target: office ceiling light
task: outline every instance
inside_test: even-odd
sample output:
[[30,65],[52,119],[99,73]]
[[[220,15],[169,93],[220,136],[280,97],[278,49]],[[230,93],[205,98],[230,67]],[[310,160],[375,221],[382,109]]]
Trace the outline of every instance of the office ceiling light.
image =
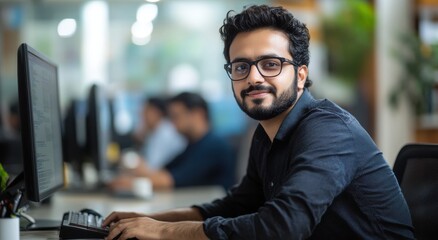
[[182,63],[172,68],[169,72],[169,92],[174,93],[185,91],[194,91],[199,88],[200,80],[200,76],[199,72],[192,64],[188,63]]
[[131,30],[132,38],[132,42],[137,45],[146,45],[150,40],[153,29],[153,25],[152,22],[141,22],[137,21],[132,25]]
[[109,35],[109,7],[107,1],[89,1],[84,4],[82,12],[82,24],[83,34],[82,55],[83,75],[84,73],[83,80],[87,83],[104,83],[108,78],[107,62]]
[[193,29],[199,29],[208,28],[212,25],[209,24],[216,24],[214,20],[218,14],[217,9],[220,9],[220,6],[206,1],[172,1],[168,3],[169,7],[169,12],[174,21],[187,27]]
[[138,38],[134,36],[132,36],[132,43],[136,45],[143,46],[141,45],[145,45],[150,42],[151,38],[152,37],[148,36],[143,38]]
[[148,2],[155,3],[161,1],[159,0],[145,0]]
[[63,38],[71,37],[76,31],[77,24],[75,19],[67,18],[65,19],[64,19],[59,22],[57,30],[60,37],[65,37]]
[[157,16],[158,14],[158,9],[157,5],[153,4],[143,4],[143,5],[139,7],[137,11],[136,18],[138,22],[150,22],[154,20]]
[[132,36],[138,38],[145,38],[151,35],[151,34],[153,30],[153,25],[151,22],[147,22],[147,23],[137,21],[132,25],[131,30]]

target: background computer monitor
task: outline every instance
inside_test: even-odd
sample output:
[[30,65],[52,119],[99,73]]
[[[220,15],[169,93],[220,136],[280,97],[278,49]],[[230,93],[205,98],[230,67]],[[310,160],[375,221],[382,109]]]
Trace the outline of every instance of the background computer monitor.
[[25,189],[26,195],[29,201],[39,202],[50,196],[64,185],[62,149],[61,130],[61,122],[59,100],[57,66],[40,53],[25,44],[21,44],[18,50],[18,82],[19,102],[21,121],[21,127]]
[[88,101],[88,112],[86,121],[87,143],[87,150],[92,161],[98,173],[98,181],[101,183],[105,182],[111,178],[111,170],[107,155],[108,148],[111,141],[111,124],[109,102],[103,87],[96,84],[93,84],[90,89],[87,101]]
[[74,99],[70,101],[70,102],[64,114],[63,119],[62,130],[63,152],[63,156],[64,162],[68,163],[72,171],[72,175],[75,175],[76,179],[71,179],[71,181],[77,181],[79,185],[83,180],[83,164],[87,156],[86,149],[86,128],[87,106],[87,101],[79,99]]

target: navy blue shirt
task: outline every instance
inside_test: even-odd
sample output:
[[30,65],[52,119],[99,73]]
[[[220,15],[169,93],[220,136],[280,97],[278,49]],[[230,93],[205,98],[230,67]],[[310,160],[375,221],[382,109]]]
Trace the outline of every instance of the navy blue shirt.
[[208,204],[197,206],[204,218],[204,230],[209,239],[413,239],[413,230],[409,210],[392,171],[370,137],[353,116],[328,100],[315,100],[306,89],[295,106],[283,122],[272,143],[260,124],[254,134],[251,147],[247,172],[241,183],[230,190],[227,196]]
[[196,142],[189,143],[186,149],[167,165],[165,168],[169,171],[173,178],[175,187],[179,187],[203,185],[220,185],[227,189],[234,183],[235,175],[235,155],[230,145],[222,138],[216,135],[212,132],[208,132],[206,135]]

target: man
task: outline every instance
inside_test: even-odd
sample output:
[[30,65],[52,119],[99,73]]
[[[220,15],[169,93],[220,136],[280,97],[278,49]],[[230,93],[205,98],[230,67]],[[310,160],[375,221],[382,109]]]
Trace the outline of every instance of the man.
[[165,99],[157,97],[151,97],[146,100],[142,110],[142,117],[144,126],[144,130],[138,137],[143,146],[142,147],[142,155],[145,159],[149,168],[154,170],[161,169],[180,153],[184,150],[186,143],[184,137],[180,134],[178,132],[172,123],[168,120],[167,106],[167,102]]
[[170,174],[174,187],[178,187],[200,185],[220,185],[227,189],[234,183],[235,169],[235,155],[230,145],[221,137],[214,133],[211,125],[208,104],[200,95],[195,93],[184,92],[177,95],[170,100],[169,107],[169,115],[178,132],[184,136],[188,143],[188,147],[165,167]]
[[[112,190],[116,192],[129,192],[133,191],[133,183],[137,177],[148,177],[152,171],[157,171],[161,169],[171,161],[179,154],[183,151],[186,146],[186,142],[184,138],[176,129],[173,124],[169,121],[167,111],[167,102],[164,98],[156,97],[151,97],[144,101],[142,112],[142,129],[133,136],[141,145],[141,155],[128,153],[125,156],[128,161],[124,166],[123,170],[120,175],[111,181],[107,186]],[[136,156],[138,161],[133,164],[129,162],[132,156]]]
[[413,235],[409,211],[393,173],[366,132],[350,114],[327,100],[315,100],[307,89],[312,83],[308,80],[309,46],[309,30],[282,7],[253,6],[236,15],[228,14],[220,31],[225,44],[224,53],[227,62],[225,68],[232,81],[233,92],[237,102],[243,111],[261,122],[254,134],[246,176],[239,185],[232,189],[226,197],[205,205],[148,215],[133,213],[111,213],[105,221],[104,226],[112,223],[109,238],[121,233],[121,238],[136,237],[140,239],[344,239],[412,239]]
[[[207,103],[199,94],[184,92],[170,99],[168,108],[170,118],[177,131],[187,140],[188,144],[184,151],[177,156],[161,169],[150,169],[147,165],[143,165],[140,169],[135,170],[136,175],[149,178],[154,188],[169,189],[177,187],[208,185],[219,185],[227,189],[234,183],[235,158],[231,146],[227,144],[225,140],[213,133],[210,124],[209,110]],[[111,183],[110,187],[114,189],[124,189],[132,187],[133,181],[132,177],[122,177]]]

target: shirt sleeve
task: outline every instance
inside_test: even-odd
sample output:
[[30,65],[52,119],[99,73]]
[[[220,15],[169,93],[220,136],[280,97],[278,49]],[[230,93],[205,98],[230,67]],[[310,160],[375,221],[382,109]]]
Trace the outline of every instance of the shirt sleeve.
[[[309,125],[297,133],[297,139],[300,139],[300,146],[297,146],[298,152],[290,162],[290,171],[287,178],[274,198],[263,203],[255,212],[242,215],[232,218],[225,216],[215,216],[204,220],[204,231],[210,239],[303,239],[310,237],[315,227],[321,220],[324,213],[333,201],[335,197],[339,195],[351,180],[353,169],[348,169],[353,165],[345,164],[354,160],[354,144],[350,131],[342,121],[327,121],[319,119],[321,123]],[[251,197],[246,199],[251,202]]]
[[250,175],[246,175],[240,184],[234,187],[229,190],[227,196],[221,199],[216,200],[211,203],[207,203],[202,205],[198,205],[192,206],[199,209],[204,220],[215,216],[230,217],[235,217],[246,214],[254,212],[262,205],[264,201],[264,197],[262,191],[259,186],[255,181]]

